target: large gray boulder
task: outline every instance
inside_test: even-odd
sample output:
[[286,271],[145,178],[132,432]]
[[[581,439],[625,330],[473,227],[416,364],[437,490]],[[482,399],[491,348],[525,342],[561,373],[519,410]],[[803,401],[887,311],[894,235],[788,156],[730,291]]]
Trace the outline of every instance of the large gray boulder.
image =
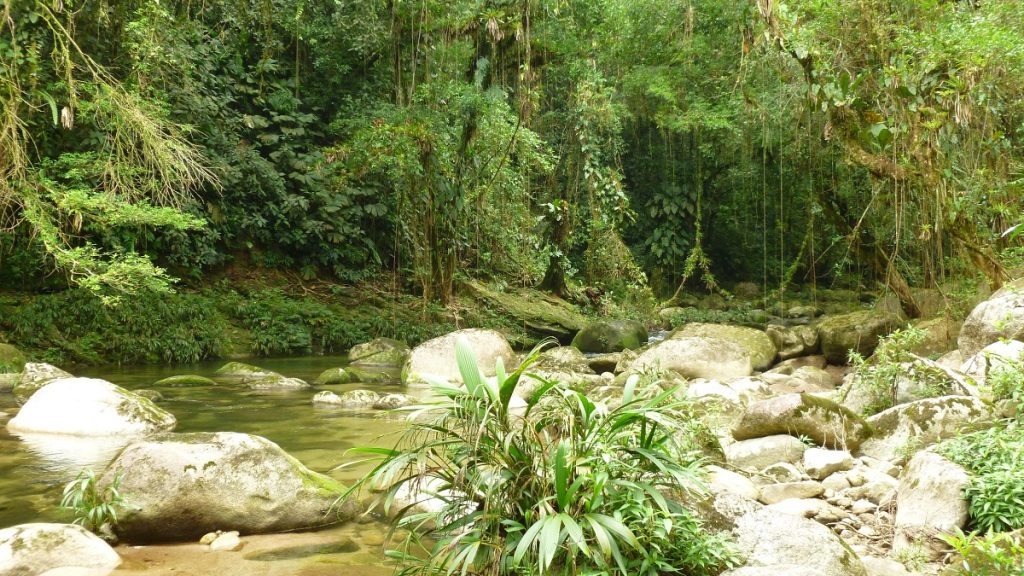
[[176,424],[174,416],[154,404],[151,400],[135,394],[104,380],[89,378],[63,378],[51,382],[37,391],[20,410],[16,416],[7,423],[8,430],[15,433],[39,433],[86,436],[138,435],[173,429]]
[[360,344],[351,348],[348,355],[350,363],[357,366],[381,366],[398,368],[402,366],[411,352],[409,346],[403,342],[388,338],[377,338],[369,342]]
[[828,528],[818,522],[767,508],[763,508],[745,515],[739,519],[733,532],[739,552],[746,560],[745,567],[724,573],[732,576],[775,575],[866,576],[866,571],[856,554]]
[[16,400],[20,403],[23,403],[37,391],[51,381],[62,378],[69,378],[73,377],[71,374],[52,365],[44,363],[26,363],[19,378],[14,384],[12,390]]
[[965,526],[968,519],[969,506],[964,497],[964,490],[970,482],[970,477],[963,468],[932,452],[925,451],[917,454],[911,459],[901,476],[897,496],[894,549],[899,550],[915,544],[928,551],[933,558],[938,558],[946,546],[939,536]]
[[425,342],[415,347],[402,369],[402,382],[413,385],[425,385],[431,380],[454,383],[462,383],[462,377],[458,368],[455,352],[455,343],[461,339],[466,342],[475,355],[479,367],[486,376],[494,376],[496,361],[500,358],[508,370],[514,367],[514,356],[512,348],[504,336],[496,331],[488,329],[463,329]]
[[630,366],[630,370],[634,372],[649,370],[671,370],[686,378],[700,378],[726,380],[748,376],[753,372],[749,353],[737,344],[717,338],[709,337],[688,337],[667,339],[651,347],[640,354]]
[[872,309],[839,315],[825,317],[818,326],[818,330],[822,352],[829,363],[839,365],[847,363],[849,351],[855,351],[866,357],[871,355],[878,345],[880,339],[895,330],[899,324],[899,319],[894,315]]
[[7,576],[36,576],[59,570],[63,573],[99,576],[113,571],[121,562],[120,557],[108,544],[95,535],[78,525],[46,523],[29,523],[0,530],[0,574]]
[[769,335],[762,331],[754,328],[721,324],[690,323],[673,333],[669,338],[680,339],[692,337],[711,337],[721,339],[736,344],[746,351],[750,356],[752,368],[759,371],[765,370],[771,366],[777,354],[776,347]]
[[164,434],[133,443],[126,447],[107,468],[100,480],[101,488],[121,477],[119,489],[125,500],[116,529],[119,535],[131,541],[168,541],[197,539],[204,534],[216,530],[236,530],[245,535],[314,528],[335,523],[343,519],[338,509],[331,508],[345,488],[337,481],[308,469],[268,439],[247,434],[220,432],[214,433]]
[[634,320],[602,320],[588,324],[580,330],[572,340],[572,345],[583,352],[594,353],[604,353],[617,352],[626,349],[637,349],[648,341],[648,332],[642,323]]
[[866,420],[873,430],[873,436],[860,446],[861,453],[880,460],[895,461],[903,459],[911,453],[963,432],[969,432],[990,426],[994,418],[991,412],[979,398],[967,396],[946,396],[926,399],[899,405],[870,417]]
[[784,395],[752,403],[748,406],[741,421],[733,431],[733,437],[739,441],[779,434],[786,434],[808,437],[820,446],[856,450],[871,434],[871,429],[862,417],[832,401],[813,395],[804,393]]
[[966,319],[961,329],[958,339],[959,348],[965,359],[978,353],[985,347],[1001,339],[1011,339],[1024,340],[1024,277],[1007,284],[995,293],[987,300],[977,305]]

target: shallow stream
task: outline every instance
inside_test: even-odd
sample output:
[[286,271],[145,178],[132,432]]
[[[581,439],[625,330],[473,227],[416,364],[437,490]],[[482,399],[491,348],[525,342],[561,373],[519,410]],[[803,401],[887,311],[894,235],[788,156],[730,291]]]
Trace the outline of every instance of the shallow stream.
[[[391,445],[404,424],[400,419],[375,411],[358,411],[311,405],[313,391],[254,391],[239,385],[192,387],[156,386],[155,381],[176,374],[195,374],[211,377],[222,362],[185,366],[148,366],[85,368],[73,371],[76,375],[102,378],[129,389],[154,389],[165,397],[158,405],[174,414],[178,421],[176,432],[229,431],[250,433],[271,439],[310,468],[348,483],[364,472],[367,467],[335,468],[346,461],[345,450],[357,446]],[[391,574],[383,560],[381,546],[386,528],[379,522],[353,523],[320,532],[242,537],[246,544],[241,552],[209,552],[206,546],[187,544],[138,547],[118,546],[118,551],[126,562],[114,573],[158,575],[265,575],[269,576],[364,575]],[[69,522],[70,515],[59,508],[62,487],[87,467],[99,473],[121,446],[117,443],[101,444],[92,441],[58,442],[43,437],[23,440],[8,433],[4,424],[19,409],[9,392],[0,394],[0,441],[0,528],[27,522]],[[325,369],[346,365],[345,357],[300,357],[254,361],[262,367],[312,382]],[[405,392],[404,386],[397,384],[350,384],[319,387],[339,393],[359,388],[383,392]]]

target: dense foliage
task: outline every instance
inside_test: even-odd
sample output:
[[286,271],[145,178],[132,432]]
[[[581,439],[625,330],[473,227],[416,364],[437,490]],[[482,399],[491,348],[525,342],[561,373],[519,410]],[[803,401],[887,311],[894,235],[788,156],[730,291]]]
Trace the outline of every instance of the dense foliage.
[[654,291],[667,298],[682,284],[720,290],[720,280],[752,279],[782,295],[792,283],[887,284],[912,316],[919,310],[909,286],[934,286],[958,274],[981,274],[995,286],[1004,279],[1003,263],[1021,260],[1022,180],[1024,9],[1016,0],[830,3],[811,0],[728,2],[720,0],[456,0],[448,3],[395,0],[124,1],[115,2],[0,0],[0,227],[0,278],[42,290],[77,283],[110,300],[132,290],[166,291],[174,276],[193,281],[230,266],[289,269],[304,277],[352,281],[389,274],[393,289],[448,304],[457,292],[460,274],[571,294],[584,284],[617,298]]

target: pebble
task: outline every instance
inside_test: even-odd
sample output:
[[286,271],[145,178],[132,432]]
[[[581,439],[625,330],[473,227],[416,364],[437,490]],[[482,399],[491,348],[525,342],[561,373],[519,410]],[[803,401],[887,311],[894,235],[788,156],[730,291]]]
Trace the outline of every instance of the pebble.
[[243,545],[239,537],[239,532],[235,531],[230,531],[219,535],[210,545],[210,549],[213,551],[235,551],[241,549]]
[[204,545],[208,545],[212,543],[219,536],[224,532],[219,530],[217,531],[208,533],[201,537],[199,543]]

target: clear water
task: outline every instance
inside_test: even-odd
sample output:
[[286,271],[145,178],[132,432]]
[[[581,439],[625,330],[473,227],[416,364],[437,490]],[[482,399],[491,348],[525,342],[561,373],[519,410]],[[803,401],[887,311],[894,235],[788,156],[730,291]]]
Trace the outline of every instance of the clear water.
[[[336,468],[349,460],[344,451],[355,446],[392,445],[403,424],[401,419],[376,411],[359,411],[312,405],[311,398],[317,390],[276,392],[250,390],[235,383],[204,387],[171,387],[154,385],[157,380],[176,374],[196,374],[211,377],[221,362],[186,366],[143,366],[86,368],[73,371],[76,375],[102,378],[129,389],[155,389],[165,398],[157,404],[177,416],[177,432],[210,431],[235,431],[258,435],[271,439],[310,468],[347,483],[362,474],[370,466]],[[209,553],[197,544],[118,548],[126,564],[117,572],[156,574],[194,574],[211,573],[244,574],[386,574],[379,547],[383,525],[374,522],[342,526],[317,533],[261,536],[242,539],[248,543],[241,553]],[[86,467],[99,473],[121,446],[119,442],[103,443],[91,439],[58,441],[53,437],[16,438],[3,425],[18,409],[10,393],[0,395],[0,443],[0,527],[39,521],[69,522],[69,515],[58,508],[62,486]],[[325,369],[346,365],[345,357],[302,357],[253,361],[259,366],[311,382]],[[351,384],[320,387],[337,393],[360,388],[386,393],[407,391],[398,382],[391,384]],[[232,555],[220,566],[222,554]],[[321,572],[328,565],[335,570]]]

